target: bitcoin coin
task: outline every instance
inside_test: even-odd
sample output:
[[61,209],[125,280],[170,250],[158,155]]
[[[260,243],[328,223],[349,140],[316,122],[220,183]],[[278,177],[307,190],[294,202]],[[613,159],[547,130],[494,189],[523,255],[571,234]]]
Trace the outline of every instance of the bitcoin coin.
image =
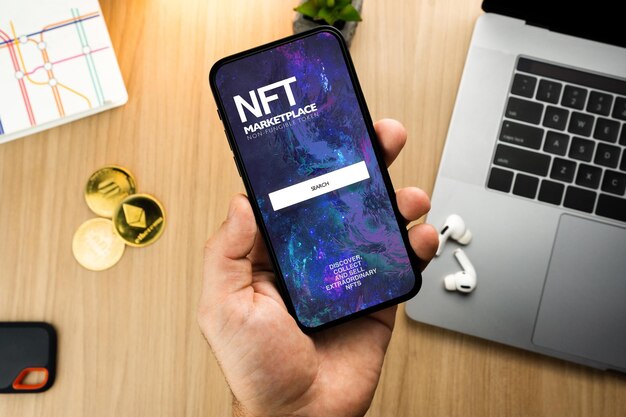
[[104,217],[111,218],[115,210],[121,201],[128,196],[136,193],[136,185],[135,180],[131,173],[124,168],[116,166],[107,166],[98,170],[91,175],[87,183],[85,190],[85,200],[90,209],[96,214]]
[[113,224],[111,220],[102,218],[93,218],[83,223],[77,230],[74,235],[72,245],[73,254],[78,263],[87,269],[94,271],[101,271],[110,268],[118,262],[124,253],[125,247],[124,241],[115,233]]
[[129,245],[137,247],[147,246],[157,240],[163,232],[165,224],[165,213],[163,208],[159,201],[152,196],[147,194],[133,194],[122,200],[114,212],[112,218],[115,230],[120,237]]

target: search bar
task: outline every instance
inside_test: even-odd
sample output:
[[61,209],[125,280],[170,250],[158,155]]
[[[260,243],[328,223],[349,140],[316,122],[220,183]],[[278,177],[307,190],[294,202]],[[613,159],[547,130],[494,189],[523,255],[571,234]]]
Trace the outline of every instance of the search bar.
[[276,211],[347,186],[370,178],[365,162],[362,161],[302,182],[273,192],[268,195],[274,211]]

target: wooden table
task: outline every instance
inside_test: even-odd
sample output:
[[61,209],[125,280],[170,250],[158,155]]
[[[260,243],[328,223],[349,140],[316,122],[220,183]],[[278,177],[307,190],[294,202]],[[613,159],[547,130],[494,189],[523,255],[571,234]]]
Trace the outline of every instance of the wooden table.
[[[47,394],[0,396],[0,416],[225,416],[230,414],[231,396],[221,372],[194,319],[200,286],[203,242],[224,219],[230,195],[243,190],[218,118],[206,79],[212,62],[223,56],[290,34],[293,1],[134,0],[124,1],[102,0],[102,6],[130,97],[126,106],[0,146],[0,320],[43,320],[53,323],[59,331],[58,380]],[[401,311],[369,416],[626,416],[626,377],[606,373],[412,322]],[[373,118],[392,117],[403,121],[410,134],[409,143],[390,171],[396,187],[416,185],[431,193],[475,18],[481,13],[479,0],[366,1],[360,26],[351,50]],[[100,274],[84,270],[72,258],[71,241],[75,229],[91,216],[81,193],[91,171],[110,163],[126,166],[136,175],[140,191],[155,194],[165,204],[169,222],[160,242],[143,249],[129,248],[118,265]]]

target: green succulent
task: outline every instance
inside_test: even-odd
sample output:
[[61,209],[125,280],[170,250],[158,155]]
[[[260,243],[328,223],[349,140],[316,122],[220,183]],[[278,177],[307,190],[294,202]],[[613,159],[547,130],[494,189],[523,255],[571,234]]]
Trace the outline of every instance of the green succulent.
[[333,25],[338,21],[362,21],[361,17],[357,9],[352,4],[352,0],[309,0],[296,7],[294,10],[317,21],[325,21],[328,25]]

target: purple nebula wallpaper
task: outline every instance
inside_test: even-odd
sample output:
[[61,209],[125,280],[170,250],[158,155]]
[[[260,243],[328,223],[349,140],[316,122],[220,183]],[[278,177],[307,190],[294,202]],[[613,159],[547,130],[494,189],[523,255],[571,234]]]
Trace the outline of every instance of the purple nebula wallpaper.
[[408,293],[414,287],[416,279],[398,226],[338,40],[331,33],[321,32],[296,41],[223,64],[215,74],[215,82],[242,159],[283,277],[300,323],[308,327],[315,327]]

